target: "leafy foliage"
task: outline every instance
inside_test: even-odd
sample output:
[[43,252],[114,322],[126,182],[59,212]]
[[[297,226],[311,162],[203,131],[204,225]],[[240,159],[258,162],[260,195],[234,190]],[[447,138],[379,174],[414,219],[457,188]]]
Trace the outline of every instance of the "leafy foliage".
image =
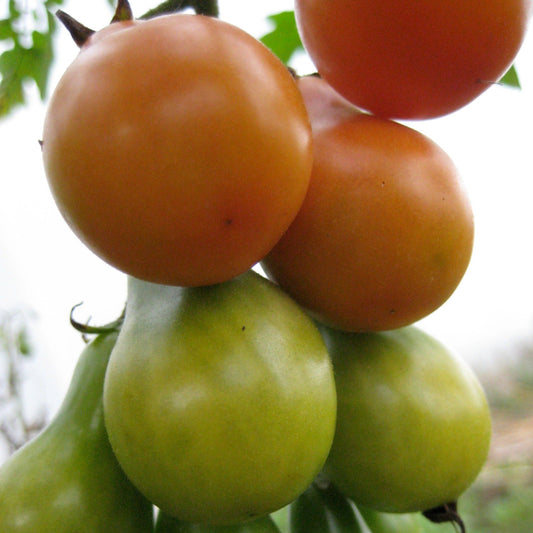
[[278,56],[283,63],[288,64],[290,60],[297,51],[304,50],[296,26],[294,11],[285,11],[269,16],[268,19],[274,25],[274,29],[260,39],[274,54]]
[[50,69],[54,54],[53,49],[53,37],[57,24],[50,10],[61,4],[64,0],[45,0],[32,7],[21,1],[9,0],[8,18],[0,20],[0,41],[4,50],[0,56],[0,118],[4,117],[16,107],[26,103],[26,85],[29,81],[35,84],[42,100],[47,96],[47,87]]

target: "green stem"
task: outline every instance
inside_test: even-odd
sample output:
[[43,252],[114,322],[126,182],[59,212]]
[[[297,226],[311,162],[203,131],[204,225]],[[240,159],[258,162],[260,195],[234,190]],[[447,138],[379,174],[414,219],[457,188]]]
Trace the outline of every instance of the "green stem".
[[115,320],[107,324],[100,326],[91,326],[87,323],[83,324],[74,319],[73,315],[76,308],[83,304],[76,304],[71,310],[70,317],[70,322],[72,326],[84,336],[92,334],[96,334],[109,333],[115,331],[115,332],[119,331],[121,327],[124,320],[125,314],[125,308],[119,317]]
[[146,13],[139,18],[143,19],[147,19],[166,14],[178,12],[190,7],[193,8],[196,14],[217,17],[219,16],[218,0],[166,0],[156,7]]

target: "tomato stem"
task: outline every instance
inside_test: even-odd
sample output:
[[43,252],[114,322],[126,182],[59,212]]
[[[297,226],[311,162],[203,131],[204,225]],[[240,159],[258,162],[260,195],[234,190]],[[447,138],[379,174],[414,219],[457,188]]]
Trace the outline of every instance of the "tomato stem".
[[187,8],[192,8],[196,14],[217,17],[219,16],[218,0],[166,0],[140,17],[142,19],[147,19],[166,14],[181,11]]
[[85,26],[63,11],[59,9],[55,14],[56,16],[61,22],[69,32],[77,46],[81,48],[86,42],[95,32],[95,31]]
[[460,533],[466,533],[466,528],[464,523],[457,510],[457,502],[452,502],[436,507],[423,512],[423,516],[434,523],[441,523],[450,522],[459,527]]

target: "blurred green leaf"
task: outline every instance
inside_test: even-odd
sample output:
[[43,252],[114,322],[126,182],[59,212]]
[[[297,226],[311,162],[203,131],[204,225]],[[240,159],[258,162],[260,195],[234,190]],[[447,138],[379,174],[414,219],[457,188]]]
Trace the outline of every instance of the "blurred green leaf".
[[266,17],[274,25],[274,29],[265,35],[260,39],[262,43],[266,45],[284,64],[288,64],[295,52],[304,49],[297,30],[294,11],[285,11]]
[[521,88],[520,81],[516,69],[514,65],[512,65],[505,75],[501,78],[500,83],[507,86],[514,88]]
[[17,337],[16,341],[18,350],[21,355],[27,357],[33,355],[33,350],[29,338],[28,331],[24,328],[19,331]]
[[[45,0],[40,7],[46,8],[46,27],[41,30],[42,13],[37,5],[31,8],[26,6],[24,14],[16,0],[9,0],[9,17],[0,21],[0,40],[6,42],[6,46],[0,57],[0,118],[6,117],[15,107],[25,104],[26,98],[26,93],[25,89],[28,82],[33,82],[37,88],[41,99],[46,97],[50,69],[53,59],[53,36],[57,26],[55,18],[49,10],[63,3],[63,0]],[[20,19],[23,15],[27,21],[33,18],[36,27],[28,29],[26,24],[21,26]],[[23,31],[22,27],[27,28]]]
[[24,103],[23,79],[22,75],[25,51],[21,46],[16,44],[12,49],[6,51],[0,55],[0,72],[1,76],[0,87],[0,117],[7,115],[13,108]]
[[1,20],[0,21],[0,40],[4,40],[11,39],[15,36],[15,33],[12,27],[10,19],[3,19]]

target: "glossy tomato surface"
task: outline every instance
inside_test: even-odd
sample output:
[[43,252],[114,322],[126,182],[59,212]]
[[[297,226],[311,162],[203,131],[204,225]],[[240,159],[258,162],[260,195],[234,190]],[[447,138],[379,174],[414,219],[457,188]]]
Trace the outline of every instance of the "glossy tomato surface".
[[338,398],[337,426],[332,448],[323,471],[324,475],[357,504],[379,511],[395,513],[408,513],[422,511],[456,501],[477,476],[487,457],[491,435],[491,418],[484,391],[475,375],[467,364],[435,339],[417,328],[412,326],[388,332],[360,334],[340,332],[323,326],[321,330],[333,360]]
[[330,0],[295,0],[295,10],[298,26],[304,45],[321,75],[342,94],[355,104],[375,114],[389,118],[423,119],[441,116],[463,107],[500,79],[512,63],[524,39],[531,10],[531,0],[465,0],[459,1],[439,0]]
[[310,186],[302,207],[292,225],[262,263],[268,275],[320,320],[341,329],[353,331],[387,330],[407,325],[429,314],[445,302],[454,291],[465,273],[471,257],[474,233],[473,213],[466,190],[451,159],[438,145],[420,133],[396,122],[363,113],[348,104],[320,78],[301,78],[300,84],[313,126],[314,161]]
[[308,185],[312,161],[310,127],[301,96],[288,70],[266,47],[239,28],[211,17],[181,14],[162,16],[146,21],[117,22],[92,36],[62,77],[52,97],[45,118],[42,147],[45,170],[55,201],[68,224],[86,245],[108,263],[132,276],[154,282],[181,285],[205,285],[224,281],[247,270],[267,253],[290,224],[303,200]]
[[196,288],[170,287],[129,279],[126,317],[108,367],[104,391],[104,408],[106,425],[113,450],[127,475],[145,496],[167,514],[185,522],[230,525],[272,512],[288,504],[310,484],[324,463],[330,448],[335,428],[336,402],[334,378],[329,355],[320,334],[310,318],[274,284],[255,273],[250,272],[222,284]]

